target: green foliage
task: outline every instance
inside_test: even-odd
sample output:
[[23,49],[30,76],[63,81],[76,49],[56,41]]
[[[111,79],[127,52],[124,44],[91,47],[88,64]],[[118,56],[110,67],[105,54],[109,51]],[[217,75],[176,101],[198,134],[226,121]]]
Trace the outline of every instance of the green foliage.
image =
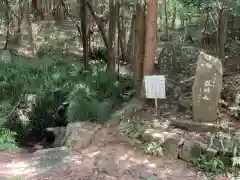
[[73,89],[73,90],[69,95],[68,102],[69,100],[69,105],[67,115],[69,121],[81,120],[85,120],[89,118],[97,118],[99,106],[102,101],[109,98],[115,102],[121,98],[124,92],[127,88],[131,87],[132,82],[126,78],[119,77],[115,74],[106,71],[106,65],[98,61],[94,61],[90,63],[89,71],[85,71],[81,68],[76,68],[70,72],[74,75],[80,78],[78,82]]
[[107,62],[107,49],[105,48],[95,48],[91,50],[89,54],[89,58],[93,60],[101,60],[105,62]]
[[[226,151],[218,152],[218,153],[215,157],[211,158],[212,159],[206,157],[205,155],[201,155],[201,157],[192,161],[192,165],[193,165],[199,170],[210,173],[210,175],[215,175],[224,173],[230,171],[234,170],[234,171],[238,172],[240,167],[240,157],[239,150],[240,138],[236,135],[231,138],[232,146],[229,150],[231,151],[229,152],[224,152]],[[224,146],[223,149],[224,151]]]
[[119,133],[120,135],[129,137],[136,138],[140,135],[140,126],[139,122],[131,120],[132,119],[126,119],[122,120],[119,126]]
[[240,106],[238,105],[234,105],[233,107],[229,107],[230,111],[230,114],[235,117],[238,118],[240,117]]
[[9,130],[10,129],[2,128],[1,126],[0,131],[0,151],[6,150],[18,147],[16,146],[15,137],[17,135],[16,133]]
[[[100,104],[103,100],[108,98],[116,103],[122,99],[124,91],[131,88],[132,84],[131,80],[125,77],[120,77],[116,74],[107,72],[105,64],[98,61],[91,62],[88,70],[86,72],[81,64],[74,64],[64,63],[61,59],[57,61],[54,60],[55,56],[52,56],[53,60],[46,57],[40,60],[53,61],[48,65],[31,65],[18,62],[20,61],[15,61],[11,64],[0,64],[0,91],[2,96],[0,98],[0,111],[2,119],[8,119],[4,123],[5,126],[18,133],[18,137],[24,137],[29,136],[33,131],[37,134],[41,133],[41,130],[50,126],[65,126],[70,121],[96,119],[99,114],[98,110]],[[29,93],[37,95],[37,101],[32,113],[29,114],[30,120],[29,126],[23,125],[17,121],[15,110],[24,106],[24,96]],[[17,105],[16,109],[13,108]]]
[[162,148],[160,144],[156,142],[148,142],[150,143],[145,143],[142,148],[142,149],[144,153],[153,155],[157,156],[161,156],[163,155]]
[[224,162],[218,157],[214,157],[211,159],[210,160],[203,155],[199,158],[192,161],[194,162],[192,162],[195,167],[199,170],[213,174],[217,174],[225,172],[225,167],[226,169]]

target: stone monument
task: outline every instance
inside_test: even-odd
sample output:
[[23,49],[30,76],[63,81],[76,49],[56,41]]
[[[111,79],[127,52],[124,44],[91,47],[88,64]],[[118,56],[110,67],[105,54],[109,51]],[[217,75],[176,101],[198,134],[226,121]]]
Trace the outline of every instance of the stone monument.
[[196,74],[194,82],[192,89],[193,107],[193,115],[194,121],[212,123],[216,122],[217,116],[217,111],[218,101],[220,100],[220,96],[222,88],[222,78],[223,72],[222,67],[221,60],[205,53],[204,52],[200,52],[197,63]]

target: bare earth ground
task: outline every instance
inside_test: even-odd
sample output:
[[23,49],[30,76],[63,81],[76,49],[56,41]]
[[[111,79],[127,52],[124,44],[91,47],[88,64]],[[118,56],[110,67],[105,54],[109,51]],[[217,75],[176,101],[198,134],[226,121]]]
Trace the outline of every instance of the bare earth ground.
[[64,148],[40,150],[32,154],[23,155],[11,154],[0,154],[0,177],[7,177],[11,178],[16,177],[22,177],[26,180],[103,180],[155,180],[204,180],[205,178],[202,174],[198,174],[189,168],[187,166],[183,161],[177,161],[165,160],[159,157],[153,157],[145,155],[131,147],[125,142],[119,138],[114,133],[114,129],[108,128],[104,128],[97,133],[90,146],[87,148],[78,152],[74,151],[69,152]]

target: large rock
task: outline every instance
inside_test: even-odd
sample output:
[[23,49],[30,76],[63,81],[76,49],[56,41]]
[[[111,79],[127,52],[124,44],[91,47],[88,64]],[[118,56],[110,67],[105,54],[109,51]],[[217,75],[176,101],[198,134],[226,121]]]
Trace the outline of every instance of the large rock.
[[92,139],[94,136],[96,132],[100,127],[101,126],[97,126],[89,122],[76,122],[74,123],[69,123],[67,127],[66,128],[65,136],[64,137],[60,143],[61,146],[71,147],[78,150],[86,148],[91,144]]
[[191,162],[191,161],[200,157],[201,153],[203,150],[203,148],[200,142],[193,140],[189,140],[191,141],[185,141],[182,146],[181,148],[180,146],[179,153],[179,158],[180,158],[185,161],[187,162]]
[[54,141],[53,146],[56,147],[64,146],[73,148],[74,149],[78,150],[86,148],[91,144],[92,139],[96,132],[96,131],[101,127],[97,125],[97,126],[89,122],[76,122],[74,123],[70,123],[65,127],[54,127],[46,128],[45,131],[45,138],[51,139],[52,137],[50,136],[54,135]]
[[158,131],[154,129],[145,129],[141,134],[142,139],[147,142],[156,142],[156,143],[161,145],[162,147],[163,155],[168,158],[175,159],[179,158],[178,157],[178,148],[180,140],[180,136],[179,135],[174,133],[164,132]]
[[220,99],[220,95],[222,88],[222,76],[223,72],[222,67],[221,60],[212,56],[209,55],[203,52],[200,52],[197,63],[196,74],[194,82],[192,89],[193,95],[193,116],[195,121],[206,122],[215,122],[217,118],[217,109],[218,103]]

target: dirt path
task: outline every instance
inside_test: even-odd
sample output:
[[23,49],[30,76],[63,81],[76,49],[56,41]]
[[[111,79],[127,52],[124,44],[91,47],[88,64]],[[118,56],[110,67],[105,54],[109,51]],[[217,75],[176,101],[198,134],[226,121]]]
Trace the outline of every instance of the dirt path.
[[20,155],[0,154],[0,177],[6,177],[11,178],[22,177],[26,180],[107,180],[204,180],[205,178],[201,175],[188,168],[182,161],[176,161],[164,160],[158,157],[153,157],[147,156],[136,150],[135,150],[125,142],[115,136],[110,129],[101,129],[96,135],[91,144],[88,148],[81,151],[70,151],[66,148],[59,148],[40,150],[28,155]]

